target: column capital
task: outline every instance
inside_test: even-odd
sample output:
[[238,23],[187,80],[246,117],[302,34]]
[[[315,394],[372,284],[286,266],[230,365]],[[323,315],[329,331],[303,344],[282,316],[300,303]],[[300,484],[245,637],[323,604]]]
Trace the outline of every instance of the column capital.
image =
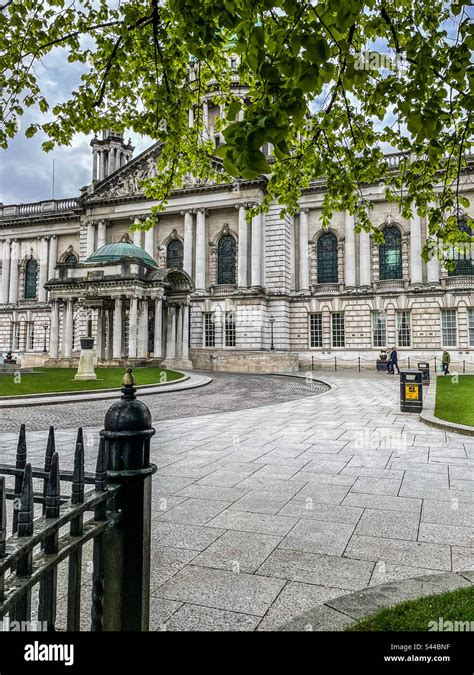
[[302,214],[300,213],[308,214],[310,210],[310,208],[308,207],[301,207],[299,213],[300,216]]
[[193,214],[195,213],[195,210],[191,208],[187,208],[189,209],[184,209],[180,211],[180,215]]
[[202,213],[203,215],[207,215],[209,213],[209,209],[208,209],[205,207],[200,207],[196,209],[196,213]]

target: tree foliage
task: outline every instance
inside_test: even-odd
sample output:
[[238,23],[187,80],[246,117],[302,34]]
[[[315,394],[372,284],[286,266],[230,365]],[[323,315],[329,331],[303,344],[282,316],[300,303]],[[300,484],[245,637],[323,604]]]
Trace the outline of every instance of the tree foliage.
[[[357,216],[357,228],[374,229],[374,236],[380,240],[381,234],[370,222],[370,204],[363,198],[362,185],[376,182],[389,199],[398,202],[405,218],[415,209],[429,216],[431,235],[451,243],[470,236],[458,232],[456,213],[470,206],[458,189],[472,139],[473,71],[471,56],[474,40],[468,0],[307,0],[0,0],[1,105],[0,116],[0,145],[4,147],[17,132],[21,116],[27,107],[38,106],[46,121],[30,125],[24,132],[31,137],[41,128],[47,135],[44,150],[70,142],[75,132],[96,133],[105,128],[131,129],[162,142],[157,178],[147,183],[145,192],[164,204],[172,188],[180,186],[186,175],[223,181],[231,176],[250,180],[265,174],[267,182],[262,209],[275,197],[291,214],[297,211],[300,192],[316,181],[326,181],[323,220],[328,225],[335,210],[348,209]],[[82,64],[83,74],[77,88],[61,103],[45,100],[37,65],[57,48],[67,50],[68,62]],[[223,109],[222,130],[226,143],[216,150],[210,140],[202,139],[202,99],[210,90]],[[389,146],[403,155],[398,172],[393,170],[380,148]],[[232,85],[238,80],[247,89],[244,105]],[[434,187],[442,182],[437,207],[433,207]],[[270,162],[261,149],[266,143],[274,149]],[[189,126],[189,108],[195,108],[194,125]],[[224,170],[216,171],[215,155],[219,155]],[[234,54],[239,58],[236,67],[229,57]]]

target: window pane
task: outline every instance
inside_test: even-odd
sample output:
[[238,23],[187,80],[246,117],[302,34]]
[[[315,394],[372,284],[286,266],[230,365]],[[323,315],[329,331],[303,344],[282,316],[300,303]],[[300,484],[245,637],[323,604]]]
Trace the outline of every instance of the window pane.
[[337,312],[332,314],[332,347],[344,347],[345,345],[344,317],[344,312]]
[[310,347],[315,348],[322,347],[322,313],[311,313],[310,316]]
[[338,283],[338,244],[336,236],[331,233],[325,233],[319,237],[317,245],[317,273],[318,283]]
[[474,309],[469,309],[469,345],[474,348]]
[[[454,246],[451,253],[450,258],[455,261],[455,270],[447,272],[449,276],[474,276],[474,262],[472,252],[472,243],[468,242],[460,242],[459,246]],[[459,229],[470,236],[474,235],[471,229],[468,224],[467,216],[463,216],[458,219]]]
[[215,347],[215,330],[214,313],[204,313],[204,347]]
[[233,312],[226,312],[225,317],[225,347],[236,347],[236,334],[235,317]]
[[453,347],[457,345],[457,319],[456,310],[452,309],[445,310],[441,310],[442,336],[442,345],[446,347]]
[[234,238],[230,235],[223,235],[218,242],[218,284],[236,284],[236,243]]
[[25,299],[31,299],[36,297],[36,288],[37,266],[36,260],[31,259],[26,262],[25,277],[25,286],[24,295]]
[[410,311],[404,310],[397,312],[397,343],[399,347],[411,347],[411,320]]
[[169,242],[167,246],[166,253],[167,267],[175,269],[183,269],[183,245],[180,240],[174,239]]
[[380,311],[373,311],[372,314],[372,327],[373,347],[386,347],[386,318],[384,313]]
[[381,245],[379,249],[380,275],[380,280],[395,279],[402,279],[402,257],[401,234],[397,227],[388,227],[383,230],[385,243]]

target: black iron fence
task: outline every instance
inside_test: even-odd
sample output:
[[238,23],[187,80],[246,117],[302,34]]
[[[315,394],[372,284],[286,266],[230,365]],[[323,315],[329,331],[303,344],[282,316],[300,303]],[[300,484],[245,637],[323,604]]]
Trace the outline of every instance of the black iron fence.
[[[355,357],[349,358],[342,354],[325,356],[313,355],[305,358],[300,364],[300,369],[319,370],[331,370],[336,372],[343,369],[362,371],[363,370],[375,370],[377,361],[376,357]],[[440,371],[441,363],[441,357],[433,357],[427,358],[414,356],[402,357],[398,357],[398,365],[400,369],[417,369],[418,362],[428,362],[433,373]],[[463,359],[452,359],[450,363],[450,371],[463,374],[474,374],[474,361]]]
[[[148,408],[136,398],[132,372],[129,368],[123,379],[122,397],[108,409],[100,436],[95,473],[85,472],[83,432],[78,429],[72,471],[60,471],[60,453],[56,448],[54,429],[50,428],[47,441],[43,468],[34,468],[28,460],[25,424],[20,429],[15,466],[0,464],[0,621],[22,626],[36,625],[52,631],[57,629],[58,565],[68,560],[66,630],[77,631],[81,628],[82,557],[84,546],[93,541],[90,631],[148,631],[149,611],[151,491],[151,478],[157,467],[150,463],[150,438],[155,433]],[[8,535],[7,500],[13,500],[10,537]],[[32,608],[32,592],[37,593],[37,601]],[[39,483],[40,489],[34,490],[34,485]],[[69,483],[69,494],[64,494]]]

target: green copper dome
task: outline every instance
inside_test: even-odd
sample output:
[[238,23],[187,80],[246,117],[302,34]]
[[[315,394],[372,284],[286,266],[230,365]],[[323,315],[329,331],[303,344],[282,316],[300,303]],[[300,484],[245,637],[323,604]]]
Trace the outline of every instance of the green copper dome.
[[104,245],[87,258],[85,262],[98,264],[106,262],[117,262],[129,258],[133,258],[138,259],[148,266],[156,268],[157,264],[149,254],[145,250],[140,247],[128,242],[121,241],[116,243]]

